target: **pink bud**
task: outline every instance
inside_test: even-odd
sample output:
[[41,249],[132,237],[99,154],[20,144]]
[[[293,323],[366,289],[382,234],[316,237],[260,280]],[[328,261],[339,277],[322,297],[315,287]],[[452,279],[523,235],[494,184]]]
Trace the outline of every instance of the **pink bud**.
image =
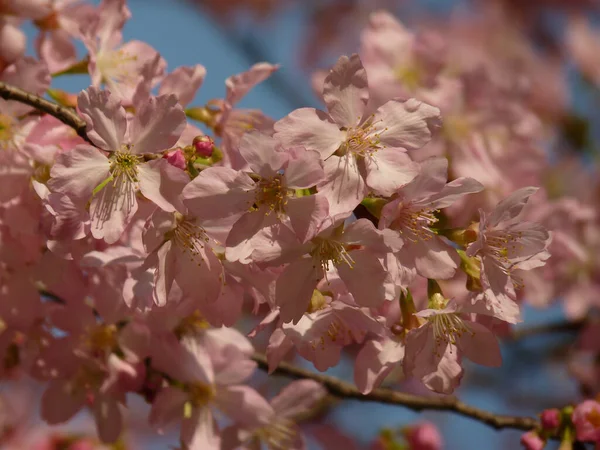
[[431,423],[427,422],[423,422],[410,427],[406,432],[406,438],[409,444],[411,450],[440,450],[442,447],[442,439],[436,427]]
[[181,149],[177,149],[168,153],[162,157],[166,159],[170,164],[182,170],[186,170],[186,163],[184,154]]
[[194,138],[193,143],[195,150],[197,154],[204,157],[208,157],[212,156],[214,148],[214,142],[211,137],[205,135],[203,136],[198,136]]
[[557,409],[547,409],[542,412],[540,418],[541,416],[541,424],[544,429],[551,430],[557,428],[560,424],[560,411]]
[[521,436],[521,443],[526,450],[543,450],[545,443],[539,436],[536,432],[531,431],[526,433]]

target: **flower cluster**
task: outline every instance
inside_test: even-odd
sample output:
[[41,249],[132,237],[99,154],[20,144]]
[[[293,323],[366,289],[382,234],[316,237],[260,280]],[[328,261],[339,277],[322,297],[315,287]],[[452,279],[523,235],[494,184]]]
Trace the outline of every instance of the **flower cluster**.
[[[275,64],[259,63],[225,81],[225,98],[191,106],[207,72],[202,65],[167,70],[166,60],[145,42],[122,40],[122,29],[130,15],[124,0],[105,0],[97,7],[69,2],[7,2],[11,17],[34,20],[40,31],[37,59],[0,45],[0,86],[53,97],[66,108],[73,106],[85,127],[84,140],[60,114],[39,114],[33,106],[12,99],[0,101],[0,369],[3,377],[27,375],[45,384],[40,416],[51,425],[67,422],[84,407],[92,412],[100,440],[112,444],[120,439],[128,394],[136,394],[152,406],[147,422],[159,432],[178,422],[182,449],[302,448],[301,418],[314,412],[328,394],[322,385],[312,380],[293,381],[270,398],[253,385],[256,349],[265,351],[270,373],[294,353],[323,371],[338,365],[347,346],[355,347],[354,382],[365,395],[389,380],[414,378],[435,393],[452,394],[463,378],[463,358],[488,367],[500,367],[502,360],[497,336],[520,320],[523,298],[540,306],[563,294],[571,316],[585,316],[600,287],[597,266],[590,258],[598,244],[595,210],[568,196],[556,200],[543,185],[544,173],[551,170],[540,147],[543,125],[516,85],[495,78],[494,68],[453,56],[460,45],[448,41],[448,52],[435,37],[414,35],[387,12],[374,13],[361,36],[361,53],[340,57],[331,69],[314,77],[324,108],[299,108],[278,120],[237,105],[248,92],[279,69]],[[600,407],[582,404],[572,417],[581,439],[597,440]],[[50,88],[51,76],[87,71],[92,84],[76,96]],[[422,425],[404,433],[412,448],[440,448],[440,437],[431,426]],[[233,327],[243,319],[252,324],[247,336]],[[87,58],[77,60],[75,39],[86,47]],[[576,273],[564,261],[581,264]]]

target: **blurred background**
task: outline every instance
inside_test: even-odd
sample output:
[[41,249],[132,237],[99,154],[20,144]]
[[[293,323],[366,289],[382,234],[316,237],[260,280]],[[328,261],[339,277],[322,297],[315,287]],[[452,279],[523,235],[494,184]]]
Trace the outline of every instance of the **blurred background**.
[[[574,162],[590,173],[595,172],[599,127],[595,126],[599,110],[600,95],[596,83],[600,74],[600,42],[593,34],[586,45],[577,45],[574,33],[583,24],[591,28],[600,11],[597,0],[362,0],[128,0],[133,17],[124,28],[124,40],[142,40],[157,49],[168,62],[170,70],[182,65],[203,64],[207,70],[207,77],[193,104],[203,105],[207,100],[224,96],[224,80],[229,76],[246,70],[254,63],[264,61],[281,64],[281,68],[269,79],[251,91],[242,101],[241,107],[256,108],[275,119],[281,118],[294,109],[305,106],[322,107],[313,87],[313,75],[333,64],[339,55],[359,51],[361,33],[374,10],[386,9],[409,29],[426,33],[438,31],[468,52],[485,54],[490,64],[487,68],[502,81],[519,72],[531,93],[529,107],[553,133],[541,146],[549,159]],[[534,415],[548,407],[560,407],[578,400],[585,389],[569,368],[570,352],[576,344],[576,326],[558,327],[558,332],[519,335],[518,330],[563,323],[565,315],[560,301],[543,307],[525,306],[524,322],[518,326],[514,337],[508,336],[502,347],[504,362],[502,368],[490,370],[467,363],[465,378],[456,395],[467,403],[499,414]],[[518,449],[521,432],[509,430],[497,431],[480,423],[448,413],[427,412],[419,414],[397,407],[349,401],[341,403],[318,418],[318,422],[328,424],[357,442],[357,448],[368,448],[384,429],[400,429],[424,418],[438,425],[447,449]],[[86,76],[55,78],[53,86],[72,92],[86,88],[90,79]],[[140,443],[139,448],[166,448],[177,441],[174,435],[162,439],[153,437]],[[352,381],[352,356],[330,373]],[[308,427],[311,448],[321,448]],[[36,34],[32,25],[25,25],[30,38]],[[77,429],[77,424],[71,424],[68,429]],[[558,448],[558,443],[547,448]]]

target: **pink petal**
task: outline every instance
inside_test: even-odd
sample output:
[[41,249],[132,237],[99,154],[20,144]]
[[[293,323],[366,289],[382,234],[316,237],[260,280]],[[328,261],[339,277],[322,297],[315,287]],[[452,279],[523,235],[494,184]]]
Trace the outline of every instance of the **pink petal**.
[[[31,57],[23,57],[5,69],[1,75],[0,80],[6,83],[20,88],[26,91],[42,96],[50,85],[51,79],[46,64]],[[32,107],[15,101],[8,101],[0,100],[0,106],[4,114],[8,114],[14,116],[22,115],[32,110]],[[0,30],[6,31],[7,27],[0,27]],[[2,47],[5,47],[6,43],[2,41]]]
[[109,177],[110,162],[98,149],[85,145],[81,145],[70,151],[61,153],[57,156],[56,161],[50,172],[51,178],[48,183],[48,187],[53,191],[68,195],[81,201],[87,202],[92,195],[93,190]]
[[182,66],[175,69],[162,80],[158,93],[160,95],[169,94],[173,94],[177,96],[180,105],[185,106],[191,102],[195,96],[197,91],[201,86],[206,75],[206,70],[204,66],[198,64],[194,66]]
[[315,195],[311,195],[289,199],[286,207],[286,211],[290,219],[291,225],[299,240],[304,243],[313,238],[318,232],[322,224],[329,214],[329,204],[326,197],[320,193]]
[[87,135],[94,144],[103,149],[109,151],[119,151],[124,142],[127,125],[126,113],[118,98],[109,91],[103,91],[95,87],[91,86],[79,94],[77,101],[78,111],[87,123]]
[[281,310],[281,319],[285,322],[293,321],[295,324],[300,320],[307,309],[314,290],[318,282],[318,273],[311,258],[301,258],[288,265],[278,278],[276,286],[276,301]]
[[[176,254],[172,249],[173,244],[171,240],[163,244],[158,250],[155,257],[156,259],[156,268],[154,274],[154,300],[158,307],[166,305],[168,300],[170,291],[175,277],[176,266],[175,263]],[[151,259],[152,255],[147,258]]]
[[356,303],[361,306],[370,307],[378,307],[385,299],[385,290],[384,283],[387,277],[387,273],[376,255],[364,249],[351,251],[349,256],[355,261],[352,268],[348,264],[342,263],[335,265],[340,277],[344,282],[348,290],[353,296]]
[[403,148],[407,150],[415,150],[421,148],[431,140],[434,131],[438,129],[441,125],[439,109],[414,99],[410,99],[405,101],[391,100],[379,108],[375,113],[372,133],[378,133],[382,144],[388,147]]
[[236,422],[248,425],[252,425],[267,424],[274,416],[273,407],[255,390],[247,386],[239,386],[232,386],[222,387],[218,389],[215,401],[217,407],[227,415],[231,419]]
[[166,159],[157,159],[145,163],[138,166],[138,175],[139,187],[142,194],[166,212],[186,211],[180,198],[183,189],[190,180],[188,175],[183,171],[173,166]]
[[365,343],[355,359],[354,379],[355,383],[362,393],[366,394],[378,387],[387,376],[404,357],[404,345],[391,339],[387,339],[382,342],[371,340]]
[[[196,255],[192,258],[188,252],[183,252],[178,248],[176,280],[182,291],[191,298],[200,303],[210,303],[216,301],[219,297],[223,284],[223,268],[220,261],[209,246],[205,246],[200,255]],[[202,289],[197,288],[202,285]]]
[[461,177],[456,179],[445,185],[443,189],[437,194],[430,197],[429,204],[431,208],[440,209],[445,208],[451,205],[464,195],[480,192],[484,189],[483,185],[474,179]]
[[274,128],[275,132],[274,137],[282,143],[284,147],[304,147],[309,150],[313,150],[319,152],[322,158],[326,158],[334,153],[345,140],[345,132],[341,131],[336,123],[324,112],[311,108],[301,108],[294,111],[274,124]]
[[270,337],[266,352],[269,367],[268,368],[268,373],[272,374],[288,352],[294,348],[294,344],[291,338],[290,338],[284,333],[282,329],[278,328],[277,327]]
[[183,419],[181,430],[181,439],[185,446],[186,450],[220,450],[220,438],[216,430],[216,425],[214,422],[211,411],[208,407],[193,408],[192,417]]
[[119,178],[114,181],[109,182],[97,193],[92,198],[90,206],[91,234],[95,239],[104,239],[106,243],[113,244],[119,240],[125,228],[130,221],[137,210],[138,206],[136,197],[135,186],[130,181]]
[[313,151],[302,148],[295,148],[286,150],[290,157],[289,161],[285,169],[284,175],[286,182],[286,186],[296,189],[305,189],[315,186],[325,179],[325,174],[322,161],[318,152]]
[[209,219],[227,217],[248,210],[254,202],[254,182],[244,173],[225,167],[212,167],[203,171],[184,188],[182,196],[184,205],[197,216]]
[[457,345],[464,355],[472,361],[478,364],[490,367],[500,367],[502,362],[502,358],[498,341],[495,335],[486,327],[476,322],[465,322],[471,332],[464,332],[460,337]]
[[408,155],[400,149],[386,148],[378,151],[370,157],[364,159],[367,173],[366,184],[378,194],[384,196],[390,196],[399,188],[405,185],[414,179],[419,173],[419,165],[412,161]]
[[184,405],[188,399],[188,394],[177,388],[166,386],[161,389],[153,401],[149,417],[149,421],[150,425],[160,431],[163,431],[169,424],[178,420],[182,417],[184,409]]
[[276,151],[276,142],[272,137],[257,131],[250,131],[243,136],[239,144],[239,151],[241,155],[248,164],[250,169],[264,178],[270,178],[275,176],[289,158],[287,153]]
[[122,427],[122,416],[117,401],[109,396],[99,395],[94,399],[93,411],[100,440],[105,443],[115,443],[118,439],[121,433]]
[[498,204],[492,213],[489,219],[489,223],[492,227],[506,221],[511,221],[518,218],[521,214],[530,197],[537,192],[538,188],[536,187],[526,187],[513,192],[513,193],[499,203]]
[[321,401],[327,396],[327,391],[322,384],[312,380],[298,380],[290,383],[280,391],[278,395],[271,400],[271,405],[275,411],[276,417],[288,418],[292,418],[296,416],[311,411]]
[[403,250],[409,258],[413,260],[418,273],[425,278],[438,279],[449,279],[453,277],[460,263],[460,259],[455,249],[449,244],[445,242],[438,236],[432,235],[430,239],[426,240],[421,239],[416,242],[407,242]]
[[226,102],[232,105],[238,102],[256,85],[267,79],[271,74],[279,68],[279,66],[263,62],[254,65],[247,71],[227,78],[225,82],[226,88]]
[[59,29],[40,33],[36,42],[36,48],[42,60],[46,62],[51,72],[57,72],[65,69],[77,62],[77,53],[71,37],[65,30]]
[[323,97],[328,109],[329,113],[335,122],[341,127],[351,128],[360,122],[363,116],[369,97],[369,93],[367,79],[367,74],[358,55],[354,54],[349,58],[346,56],[341,56],[324,81]]
[[48,424],[53,425],[66,422],[74,416],[83,406],[86,399],[85,390],[81,389],[74,389],[70,381],[57,379],[58,380],[51,380],[48,385],[41,398],[41,416]]
[[185,114],[182,108],[177,102],[177,97],[174,95],[165,95],[157,97],[151,97],[148,101],[137,113],[132,123],[132,128],[130,132],[130,140],[133,146],[132,153],[142,154],[143,153],[156,153],[170,148],[176,144],[186,125],[186,119]]
[[343,157],[331,156],[325,162],[325,170],[327,177],[326,181],[318,188],[319,192],[326,197],[329,203],[329,212],[332,222],[348,217],[357,205],[363,200],[367,193],[367,188],[359,169],[357,162],[353,155],[348,154]]

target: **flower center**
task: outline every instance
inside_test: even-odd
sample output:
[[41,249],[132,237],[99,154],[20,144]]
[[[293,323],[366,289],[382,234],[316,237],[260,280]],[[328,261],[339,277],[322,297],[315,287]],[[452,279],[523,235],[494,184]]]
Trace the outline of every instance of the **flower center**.
[[343,244],[335,240],[331,239],[316,238],[312,241],[316,244],[310,253],[316,266],[319,265],[326,276],[331,264],[336,265],[344,263],[352,268],[354,265],[354,261]]
[[280,419],[276,419],[268,425],[262,428],[257,429],[254,433],[254,437],[267,444],[268,448],[275,450],[286,450],[293,447],[296,436],[295,425],[293,421],[282,418]]
[[287,202],[288,192],[284,184],[282,175],[278,175],[270,179],[261,179],[258,183],[255,196],[255,205],[260,208],[262,205],[266,206],[270,209],[266,214],[274,211],[278,214],[284,214]]
[[115,325],[99,325],[91,328],[83,337],[83,345],[92,355],[100,355],[106,352],[111,352],[117,345],[117,329]]
[[486,237],[485,243],[487,248],[487,252],[495,259],[503,265],[510,265],[510,260],[518,250],[524,248],[521,242],[522,236],[521,232],[512,233],[503,231],[501,232],[490,232]]
[[379,136],[377,133],[372,133],[373,124],[372,118],[359,127],[350,128],[347,132],[346,139],[337,151],[336,155],[341,156],[350,153],[358,157],[366,157],[377,151],[378,149],[382,148]]
[[196,262],[199,266],[203,259],[203,252],[204,246],[208,243],[209,239],[204,229],[200,226],[189,220],[180,213],[176,213],[177,226],[171,232],[168,238],[172,238],[176,245],[185,253],[189,256],[191,261]]
[[211,402],[215,395],[215,389],[210,385],[208,385],[201,383],[190,384],[187,388],[190,397],[190,401],[193,407],[201,407],[206,405]]
[[402,236],[415,243],[420,240],[429,241],[434,235],[430,228],[435,223],[438,221],[435,215],[436,210],[431,211],[423,210],[413,210],[400,203],[398,206],[399,214],[392,224],[392,228],[398,231]]
[[417,89],[422,85],[423,75],[423,71],[418,65],[413,63],[414,64],[409,64],[401,65],[397,66],[394,70],[394,75],[397,81],[402,84],[404,88],[411,92],[415,91]]
[[12,145],[15,135],[15,119],[12,117],[4,114],[0,114],[0,149],[5,149]]
[[135,86],[137,79],[137,74],[131,70],[130,63],[137,61],[137,55],[131,55],[123,50],[115,50],[113,51],[101,52],[97,55],[96,62],[97,67],[102,75],[105,82],[115,82],[121,84],[132,86]]
[[175,328],[174,333],[179,337],[187,336],[192,335],[196,335],[211,327],[206,319],[202,315],[198,310],[197,310],[188,316],[182,319],[178,326]]
[[325,297],[319,290],[315,289],[311,298],[309,306],[306,313],[313,313],[320,310],[324,309],[327,305],[327,301],[326,301]]
[[142,162],[141,157],[132,154],[127,151],[116,151],[111,157],[110,172],[115,182],[122,177],[126,178],[130,182],[135,184],[138,180],[137,166]]

